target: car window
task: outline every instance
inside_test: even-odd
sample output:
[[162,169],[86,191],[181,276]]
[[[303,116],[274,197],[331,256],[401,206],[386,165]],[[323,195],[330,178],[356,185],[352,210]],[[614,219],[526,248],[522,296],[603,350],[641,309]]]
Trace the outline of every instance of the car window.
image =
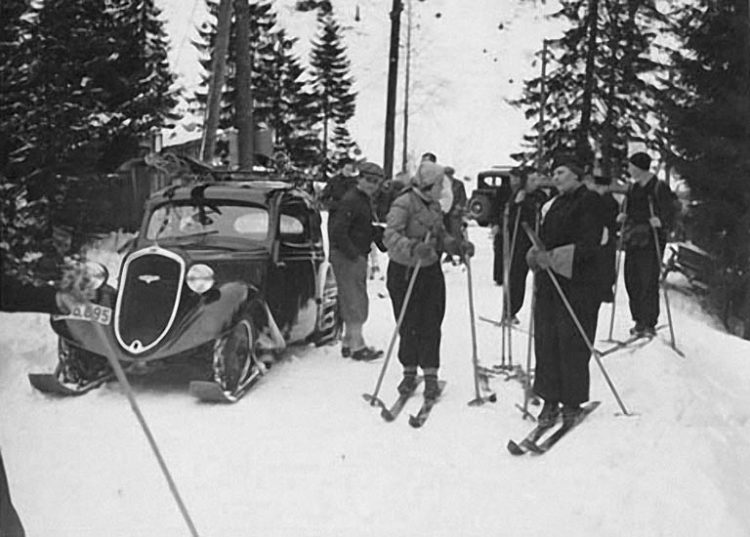
[[216,201],[212,201],[200,207],[188,202],[184,204],[172,203],[158,206],[150,216],[147,229],[146,238],[152,240],[178,239],[182,237],[205,235],[224,237],[240,238],[255,241],[264,241],[268,234],[269,221],[268,212],[264,207]]
[[290,239],[296,236],[301,236],[304,232],[304,225],[299,219],[293,216],[285,214],[280,214],[280,223],[279,230],[284,239]]

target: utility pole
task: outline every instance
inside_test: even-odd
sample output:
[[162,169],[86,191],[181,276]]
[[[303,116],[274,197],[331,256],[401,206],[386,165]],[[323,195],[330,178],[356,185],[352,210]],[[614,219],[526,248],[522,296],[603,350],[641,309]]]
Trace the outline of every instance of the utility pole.
[[221,0],[217,18],[217,35],[213,53],[212,64],[211,82],[209,88],[204,129],[201,147],[201,159],[209,164],[213,158],[216,142],[216,133],[219,123],[222,91],[225,80],[225,71],[226,59],[228,50],[232,11],[232,0]]
[[395,137],[395,116],[398,64],[399,48],[400,16],[403,6],[401,0],[393,0],[392,10],[390,14],[391,20],[391,32],[389,58],[387,90],[386,116],[385,121],[384,161],[384,171],[386,179],[393,178],[393,168]]
[[540,171],[543,161],[544,145],[545,123],[545,108],[547,95],[546,94],[546,73],[548,48],[548,42],[545,38],[543,42],[541,66],[540,97],[539,126],[538,130],[537,153],[537,171]]
[[410,78],[411,56],[412,17],[412,4],[411,0],[407,0],[407,25],[406,48],[405,76],[404,89],[403,136],[402,163],[401,171],[406,173],[408,158],[408,140],[409,108]]
[[250,11],[248,0],[235,0],[236,20],[236,47],[235,54],[237,67],[236,82],[236,116],[235,120],[238,132],[239,169],[248,171],[252,170],[254,153],[254,136],[255,132],[253,118],[253,99],[251,86],[252,60],[250,53]]

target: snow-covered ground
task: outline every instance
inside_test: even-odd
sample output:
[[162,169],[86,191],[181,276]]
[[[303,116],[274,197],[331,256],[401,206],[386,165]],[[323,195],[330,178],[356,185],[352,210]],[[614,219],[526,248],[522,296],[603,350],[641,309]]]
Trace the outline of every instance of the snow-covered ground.
[[[276,367],[235,406],[199,404],[187,394],[187,379],[178,372],[133,380],[136,395],[201,536],[496,536],[701,536],[744,537],[750,534],[750,389],[750,343],[721,332],[685,295],[670,294],[678,344],[687,357],[681,359],[665,342],[666,333],[636,352],[626,350],[606,357],[604,363],[632,417],[624,417],[592,360],[592,398],[604,402],[588,421],[544,457],[513,458],[504,448],[508,438],[520,438],[530,427],[514,406],[523,400],[519,383],[494,380],[499,402],[478,407],[466,406],[473,394],[466,272],[447,266],[448,309],[444,325],[441,376],[448,381],[447,390],[423,430],[412,429],[405,418],[418,407],[421,398],[414,398],[398,421],[388,424],[360,396],[373,390],[383,361],[358,363],[339,357],[338,347],[290,349]],[[0,313],[0,441],[14,501],[30,537],[181,536],[189,534],[121,388],[115,382],[79,398],[56,398],[33,391],[25,376],[31,372],[51,370],[56,360],[56,342],[45,315]],[[469,228],[479,251],[473,263],[477,314],[498,317],[500,290],[490,279],[491,247],[486,228]],[[377,298],[385,283],[375,281],[368,335],[370,343],[386,348],[394,326],[388,299]],[[479,357],[486,364],[498,362],[500,332],[495,326],[478,321]],[[400,366],[393,359],[381,392],[388,401],[394,396]],[[614,333],[622,338],[630,324],[622,288]],[[514,333],[514,360],[526,362],[526,337]],[[602,307],[598,336],[606,337],[610,308]],[[521,312],[522,327],[528,324],[528,305]]]

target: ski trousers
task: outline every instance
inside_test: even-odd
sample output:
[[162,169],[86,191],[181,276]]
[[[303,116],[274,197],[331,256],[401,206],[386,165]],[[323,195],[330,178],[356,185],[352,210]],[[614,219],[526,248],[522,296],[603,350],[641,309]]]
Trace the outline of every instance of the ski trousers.
[[646,327],[656,327],[659,315],[659,280],[661,268],[654,247],[649,248],[635,248],[627,249],[625,253],[624,274],[625,283],[629,298],[629,303],[632,319],[637,323]]
[[[398,357],[401,364],[405,367],[419,366],[423,369],[437,369],[440,365],[441,326],[445,312],[446,297],[445,282],[440,262],[420,268],[399,332],[400,338]],[[394,316],[398,319],[414,268],[390,260],[387,272],[387,288],[391,298]]]
[[[555,401],[574,406],[588,401],[590,383],[589,364],[591,353],[579,331],[549,278],[546,274],[538,273],[537,301],[534,314],[534,331],[536,361],[534,385],[534,392],[546,401]],[[566,295],[584,331],[590,342],[595,341],[595,336],[600,298],[588,288],[567,286]]]

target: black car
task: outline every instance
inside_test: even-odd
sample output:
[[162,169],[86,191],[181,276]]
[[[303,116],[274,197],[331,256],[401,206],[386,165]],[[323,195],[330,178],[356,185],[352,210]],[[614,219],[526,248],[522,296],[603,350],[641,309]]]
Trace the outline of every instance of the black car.
[[265,372],[262,356],[280,352],[287,344],[309,342],[320,345],[338,338],[342,324],[338,314],[336,281],[323,249],[320,215],[310,194],[286,182],[263,176],[254,180],[209,182],[169,188],[154,194],[147,200],[143,222],[137,238],[121,265],[117,290],[105,284],[107,276],[102,266],[93,267],[92,277],[101,283],[94,302],[81,305],[67,315],[52,317],[51,325],[59,337],[59,364],[52,375],[31,375],[32,384],[41,390],[69,394],[83,393],[111,379],[113,372],[105,356],[115,356],[126,372],[138,373],[149,372],[153,364],[187,359],[205,364],[205,377],[190,383],[191,392],[202,399],[235,401]]
[[476,220],[481,227],[491,225],[493,217],[501,214],[503,206],[510,196],[511,192],[511,186],[510,179],[512,166],[496,166],[491,169],[480,172],[477,177],[477,188],[473,191],[468,204],[470,217]]

